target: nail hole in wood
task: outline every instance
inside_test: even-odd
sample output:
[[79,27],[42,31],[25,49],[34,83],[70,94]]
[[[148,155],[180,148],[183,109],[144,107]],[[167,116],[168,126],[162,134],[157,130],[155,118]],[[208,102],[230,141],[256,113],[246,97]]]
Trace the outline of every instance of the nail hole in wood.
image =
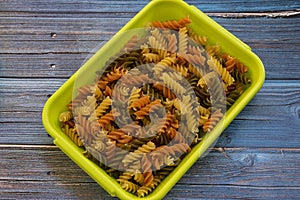
[[50,64],[50,68],[54,69],[56,66],[55,64]]
[[56,38],[57,36],[58,35],[54,32],[51,32],[50,34],[51,38]]
[[47,175],[55,175],[55,172],[53,171],[49,171],[48,170]]

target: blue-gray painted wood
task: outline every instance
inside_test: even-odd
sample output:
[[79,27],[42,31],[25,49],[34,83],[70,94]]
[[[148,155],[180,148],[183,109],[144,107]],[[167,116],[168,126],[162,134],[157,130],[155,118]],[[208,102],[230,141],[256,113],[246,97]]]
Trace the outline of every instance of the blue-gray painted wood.
[[[293,150],[285,149],[281,150],[273,149],[229,149],[223,154],[213,149],[206,157],[199,160],[195,163],[175,186],[164,199],[209,198],[244,198],[256,199],[276,197],[280,198],[285,197],[286,199],[299,197],[300,183],[299,171],[300,169],[299,150]],[[1,154],[0,161],[2,165],[1,176],[1,197],[5,199],[10,197],[32,199],[52,199],[58,196],[61,199],[88,199],[92,198],[107,199],[116,199],[111,197],[101,188],[86,174],[65,155],[58,148],[46,147],[16,147],[4,148],[0,146],[0,150]]]
[[[42,125],[41,114],[44,104],[51,95],[81,66],[83,62],[99,44],[108,40],[149,1],[56,0],[52,1],[41,0],[11,1],[0,1],[0,156],[0,199],[53,199],[58,197],[62,199],[117,199],[110,196],[53,144],[52,138],[48,136]],[[205,157],[197,161],[168,194],[164,199],[300,199],[300,167],[300,81],[299,59],[300,51],[300,18],[299,14],[300,2],[293,0],[274,0],[270,1],[260,0],[243,1],[235,0],[221,0],[205,1],[187,0],[186,2],[196,6],[250,46],[255,53],[262,59],[266,69],[267,79],[262,89],[228,127],[222,134],[213,150]],[[293,16],[288,17],[292,12]]]
[[[86,1],[74,0],[54,0],[50,3],[46,0],[28,0],[23,2],[16,0],[10,0],[9,3],[2,3],[1,5],[0,12],[11,12],[12,15],[16,12],[23,14],[27,13],[31,13],[35,14],[52,12],[61,14],[66,13],[80,13],[84,14],[93,13],[127,13],[131,12],[136,13],[146,5],[149,1],[141,0],[143,1],[136,0],[132,1],[128,0],[124,1],[117,0],[117,1],[92,0]],[[268,12],[273,11],[296,10],[300,8],[300,3],[296,0],[274,0],[270,1],[264,0],[238,1],[240,0],[224,0],[208,1],[186,0],[186,2],[197,7],[202,10],[206,12]]]

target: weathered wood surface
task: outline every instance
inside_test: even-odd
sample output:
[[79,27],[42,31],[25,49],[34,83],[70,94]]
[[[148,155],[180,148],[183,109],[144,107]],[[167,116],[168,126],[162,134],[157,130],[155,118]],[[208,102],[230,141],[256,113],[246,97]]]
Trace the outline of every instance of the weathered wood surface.
[[[253,149],[226,149],[227,157],[221,154],[217,150],[212,150],[205,158],[198,160],[164,199],[183,198],[258,198],[256,199],[274,197],[274,195],[279,198],[287,197],[299,198],[300,168],[299,151],[291,149]],[[0,188],[4,198],[14,197],[23,198],[41,198],[46,199],[55,197],[77,199],[88,199],[92,197],[99,197],[99,199],[105,199],[110,197],[102,189],[77,166],[69,159],[56,147],[34,146],[27,147],[19,146],[6,148],[0,145],[0,151],[3,156],[0,159],[2,167],[1,173]],[[282,163],[288,163],[283,169]],[[14,163],[13,168],[10,164]]]
[[[261,90],[240,114],[236,118],[225,131],[219,141],[218,145],[229,147],[260,147],[295,148],[299,147],[300,136],[299,132],[300,128],[300,82],[291,80],[283,82],[276,80],[267,80]],[[0,127],[0,141],[4,143],[15,144],[51,144],[53,140],[45,135],[41,123],[41,114],[43,107],[49,96],[54,92],[63,84],[66,79],[33,79],[1,78],[0,83],[3,87],[0,88],[0,94],[6,98],[1,101],[0,108],[0,122],[4,125]],[[19,90],[22,86],[22,91]],[[9,98],[9,101],[4,100]],[[259,128],[259,131],[255,131]]]
[[[87,57],[91,56],[93,51],[101,46],[115,34],[130,18],[77,18],[73,19],[67,18],[19,18],[14,17],[6,19],[5,29],[0,29],[0,38],[2,41],[0,51],[0,76],[19,77],[68,77],[74,73],[82,64]],[[300,71],[298,66],[300,57],[300,21],[298,17],[292,18],[220,18],[214,17],[215,20],[246,43],[250,45],[264,63],[267,71],[267,79],[299,79],[300,75]],[[50,33],[56,33],[56,37],[52,38]],[[55,63],[55,68],[50,67]]]
[[[1,4],[0,12],[6,12],[13,14],[16,12],[23,12],[36,13],[40,12],[51,13],[64,13],[69,12],[82,14],[83,13],[128,13],[132,12],[135,13],[145,6],[149,1],[142,0],[142,1],[137,0],[129,1],[111,0],[113,1],[95,0],[84,1],[76,0],[73,1],[69,0],[53,0],[49,6],[49,1],[45,0],[28,0],[25,2],[21,2],[17,0],[10,0],[9,2]],[[225,13],[234,12],[259,12],[266,11],[264,12],[282,11],[299,10],[300,6],[299,1],[295,0],[284,0],[286,1],[278,0],[269,1],[263,0],[240,1],[238,0],[218,0],[212,1],[200,2],[196,0],[187,0],[186,2],[197,7],[202,10],[206,12],[227,12]]]
[[[43,127],[41,120],[41,114],[44,104],[52,93],[56,91],[81,65],[96,47],[108,40],[149,1],[103,1],[55,0],[50,2],[45,0],[29,0],[25,1],[13,0],[0,0],[0,199],[93,199],[111,199],[111,197],[53,144]],[[214,149],[205,157],[199,160],[174,187],[168,194],[165,199],[287,199],[300,199],[300,193],[300,70],[299,66],[300,52],[300,2],[289,0],[260,1],[218,0],[203,2],[190,0],[185,2],[195,5],[242,40],[251,46],[253,50],[262,60],[266,69],[267,79],[262,89],[221,135]]]

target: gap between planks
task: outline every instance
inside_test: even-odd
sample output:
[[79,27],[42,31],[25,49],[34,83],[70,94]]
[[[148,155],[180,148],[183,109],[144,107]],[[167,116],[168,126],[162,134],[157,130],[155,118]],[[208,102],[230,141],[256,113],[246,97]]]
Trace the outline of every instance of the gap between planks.
[[259,13],[255,12],[240,12],[234,13],[236,12],[225,13],[221,12],[207,13],[206,14],[211,17],[215,17],[232,18],[238,18],[257,17],[267,17],[271,18],[286,17],[291,17],[300,16],[300,9],[296,9],[296,10],[285,11],[273,12],[263,12]]
[[[278,150],[283,151],[300,151],[300,148],[254,148],[236,147],[215,147],[210,150],[212,150],[221,152],[222,151],[235,151],[246,150],[257,149],[255,150],[270,151]],[[38,145],[27,144],[29,145],[23,144],[0,144],[0,148],[18,148],[22,149],[29,148],[44,149],[58,149],[60,148],[55,145]]]
[[[294,10],[281,11],[269,12],[205,12],[205,14],[211,17],[233,18],[238,18],[257,17],[264,17],[275,18],[290,17],[294,17],[300,15],[300,9],[296,9]],[[89,14],[114,14],[121,15],[119,14],[128,15],[133,15],[137,13],[138,12],[112,12],[114,13],[108,12],[100,12],[90,11]],[[28,13],[32,14],[37,15],[45,13],[46,12],[32,11],[14,11],[14,14],[21,13]],[[59,14],[62,14],[61,12],[47,12],[47,14],[52,14],[51,18],[62,18]],[[76,11],[72,12],[73,11],[69,11],[67,12],[63,12],[63,14],[81,14],[86,14],[86,12],[80,12]],[[41,18],[46,17],[44,18],[49,18],[49,16],[38,16]],[[1,16],[2,18],[6,18],[6,16]],[[19,16],[20,17],[25,17],[21,15],[20,15]],[[0,12],[1,13],[5,13],[4,11]],[[63,17],[63,18],[67,18],[68,17]],[[18,15],[14,17],[18,17]]]

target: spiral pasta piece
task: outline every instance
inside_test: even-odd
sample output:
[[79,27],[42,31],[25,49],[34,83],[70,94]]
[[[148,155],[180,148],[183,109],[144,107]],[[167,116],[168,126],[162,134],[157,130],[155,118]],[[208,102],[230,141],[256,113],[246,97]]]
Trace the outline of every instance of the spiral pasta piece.
[[144,185],[147,186],[151,185],[153,182],[154,177],[152,173],[151,166],[152,166],[151,162],[148,158],[147,154],[144,154],[141,160],[141,167],[143,171],[144,181]]
[[178,64],[174,64],[169,67],[173,69],[176,71],[182,76],[187,77],[188,75],[188,70],[184,65]]
[[59,117],[59,121],[62,122],[66,122],[74,118],[73,117],[73,116],[71,111],[67,111],[60,113]]
[[248,71],[248,67],[243,64],[240,62],[235,58],[226,54],[223,54],[222,57],[224,59],[226,68],[230,73],[233,72],[234,69],[236,69],[241,73],[246,73]]
[[134,101],[140,98],[141,94],[141,88],[139,88],[133,87],[130,95],[128,99],[128,105],[129,105]]
[[147,82],[151,82],[151,79],[147,76],[149,75],[143,74],[142,75],[134,76],[131,75],[127,76],[123,76],[127,78],[121,78],[121,83],[128,86],[137,85],[143,84],[143,83]]
[[77,89],[77,97],[83,96],[85,97],[91,95],[93,91],[92,90],[93,85],[91,83],[90,85],[82,86],[81,87]]
[[165,73],[164,73],[161,78],[165,85],[169,88],[170,88],[171,91],[174,91],[174,93],[177,97],[178,94],[178,96],[182,96],[186,90],[182,85],[175,80],[171,78],[169,74]]
[[224,116],[222,112],[220,110],[216,110],[215,112],[211,114],[210,118],[204,123],[203,127],[203,131],[206,132],[210,132],[223,117]]
[[171,20],[162,22],[160,21],[154,21],[150,23],[150,25],[151,27],[162,28],[170,29],[175,30],[179,30],[179,29],[184,27],[188,24],[191,23],[191,19],[190,21],[189,17],[185,17],[179,20]]
[[193,55],[198,55],[203,53],[204,51],[204,49],[199,46],[195,46],[189,45],[187,47],[187,52]]
[[131,172],[126,171],[124,172],[118,177],[117,181],[121,183],[123,182],[130,181],[132,178],[134,174]]
[[65,134],[69,136],[68,137],[79,147],[82,147],[83,145],[83,143],[80,138],[77,132],[76,128],[70,128],[68,124],[67,124],[62,128],[64,129],[62,129]]
[[156,150],[151,153],[152,158],[153,160],[153,157],[161,156],[161,154],[163,155],[167,155],[173,157],[177,157],[179,155],[185,154],[191,150],[188,144],[184,143],[179,143],[171,146],[161,146],[156,149]]
[[134,174],[134,180],[140,185],[144,185],[144,183],[145,179],[143,174],[138,170],[136,170],[136,172]]
[[103,116],[104,112],[105,114],[109,108],[112,104],[112,101],[110,97],[109,96],[105,98],[98,106],[95,110],[95,113],[97,117],[99,117]]
[[151,187],[147,186],[141,186],[137,191],[138,198],[139,197],[144,197],[150,193],[153,189]]
[[99,138],[96,137],[93,141],[91,145],[89,146],[92,148],[96,151],[99,152],[104,152],[106,149],[106,144],[104,143],[102,138],[101,137]]
[[172,53],[173,53],[177,52],[178,47],[177,46],[177,38],[175,34],[170,34],[166,37],[168,37],[168,42],[167,51],[171,52]]
[[162,108],[163,107],[161,103],[161,100],[158,99],[156,100],[152,102],[151,102],[139,110],[134,113],[134,114],[136,117],[136,119],[142,119],[146,116],[151,112],[155,112],[154,111]]
[[208,55],[213,56],[211,57],[219,58],[221,53],[221,47],[218,45],[213,45],[215,46],[211,45],[207,45],[206,47],[205,45],[205,49]]
[[142,97],[138,99],[137,99],[130,104],[129,108],[131,108],[135,111],[139,110],[143,107],[150,103],[150,100],[149,96],[144,96]]
[[113,121],[116,116],[119,116],[119,113],[111,111],[108,113],[107,113],[101,117],[98,121],[98,122],[101,127],[106,127],[104,126],[108,124],[112,121]]
[[118,142],[116,144],[117,146],[121,146],[121,145],[129,143],[132,139],[132,136],[126,134],[122,129],[119,129],[109,133],[107,137],[111,140]]
[[180,27],[178,34],[179,43],[178,44],[178,53],[182,55],[182,54],[186,54],[187,52],[188,39],[187,32],[187,28],[185,27],[181,28]]
[[214,57],[210,57],[210,58],[207,62],[210,67],[214,70],[221,76],[223,80],[226,84],[228,86],[234,83],[234,79],[226,69],[227,68],[223,68],[221,64],[218,60],[213,58]]
[[127,191],[132,193],[136,193],[136,192],[139,188],[140,187],[136,184],[132,182],[128,181],[125,181],[125,180],[120,183],[120,184],[123,189]]
[[183,58],[187,60],[190,63],[194,65],[199,65],[203,66],[206,59],[205,58],[205,57],[200,54],[199,55],[195,55],[187,53],[185,54],[181,54]]
[[76,126],[76,128],[80,138],[84,144],[90,144],[95,136],[98,130],[95,130],[92,125],[91,127],[91,122],[88,121],[85,116],[79,115],[76,120],[77,121]]
[[148,42],[149,46],[156,51],[158,55],[159,55],[161,59],[167,56],[167,54],[166,47],[165,47],[161,44],[160,43],[154,36],[150,36]]
[[106,81],[108,83],[115,81],[122,77],[122,76],[128,72],[127,70],[122,67],[115,67],[111,72],[107,73],[105,77],[104,76],[103,81]]
[[162,92],[162,93],[164,97],[169,99],[170,100],[175,99],[176,97],[174,93],[167,87],[159,83],[155,83],[154,85],[153,83],[153,87]]
[[108,140],[107,140],[106,144],[107,146],[105,154],[108,161],[112,160],[116,153],[116,141]]
[[244,83],[242,84],[246,85],[251,83],[251,79],[249,79],[245,74],[238,72],[240,71],[235,70],[231,73],[232,75],[236,81],[237,82]]
[[156,99],[161,99],[162,101],[163,97],[162,94],[160,92],[156,91],[152,84],[145,84],[144,86],[143,84],[142,90],[145,95],[149,96],[150,100],[150,101],[154,101]]
[[189,62],[187,69],[188,67],[188,72],[194,76],[195,76],[199,79],[203,77],[202,76],[206,73],[205,72],[201,67],[200,69],[199,65],[194,65],[190,63]]
[[129,164],[133,162],[141,159],[144,154],[144,153],[148,153],[152,151],[156,148],[156,145],[152,142],[150,141],[140,147],[138,147],[138,149],[126,155],[122,161],[125,167],[129,165]]
[[188,28],[188,33],[189,37],[193,39],[196,43],[201,45],[203,46],[207,45],[208,40],[206,36],[203,36],[198,34],[189,27]]
[[130,52],[136,48],[139,40],[138,35],[133,35],[129,41],[125,44],[124,49],[125,52]]
[[145,62],[152,62],[156,63],[160,61],[161,59],[161,58],[158,54],[154,53],[144,53],[143,56]]
[[164,48],[166,51],[167,47],[167,43],[166,39],[159,29],[154,29],[151,31],[151,35],[155,37],[157,41],[161,44],[163,50]]
[[158,75],[162,73],[164,71],[168,69],[168,67],[169,67],[175,63],[176,62],[176,58],[172,57],[166,57],[163,59],[153,67],[153,71]]

